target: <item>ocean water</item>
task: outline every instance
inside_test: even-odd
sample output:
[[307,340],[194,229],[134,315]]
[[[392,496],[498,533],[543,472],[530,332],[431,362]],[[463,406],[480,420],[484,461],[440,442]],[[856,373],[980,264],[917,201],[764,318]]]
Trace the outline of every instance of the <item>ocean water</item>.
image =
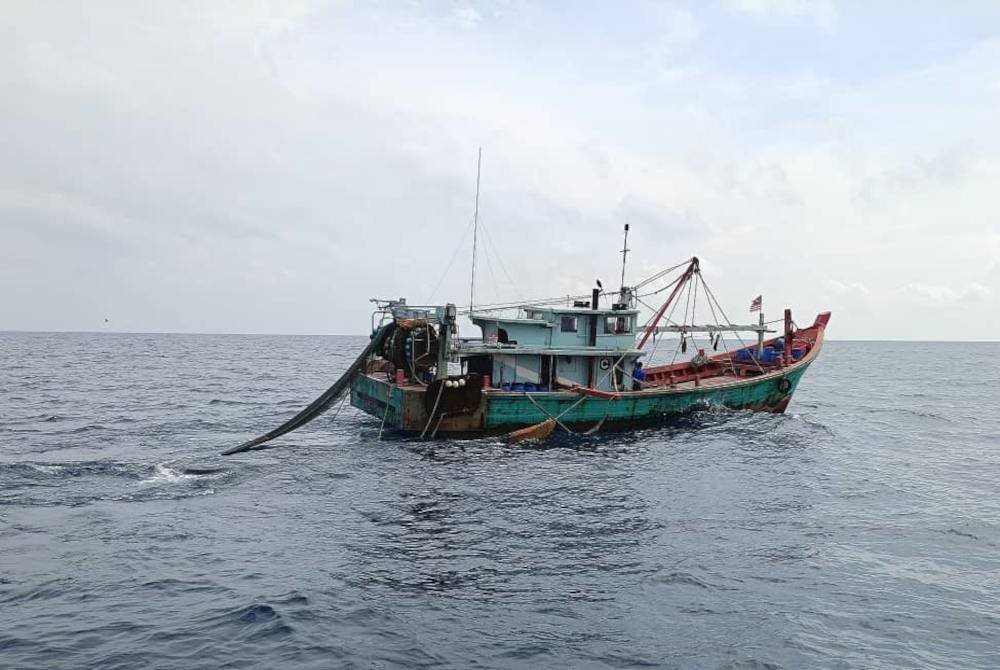
[[364,338],[0,333],[0,668],[27,668],[996,668],[1000,661],[1000,344],[828,343],[785,415],[713,411],[643,431],[559,439],[540,447],[512,447],[494,439],[460,442],[378,439],[379,422],[347,406],[280,440],[280,448],[227,458],[217,452],[274,427],[320,393],[364,344]]

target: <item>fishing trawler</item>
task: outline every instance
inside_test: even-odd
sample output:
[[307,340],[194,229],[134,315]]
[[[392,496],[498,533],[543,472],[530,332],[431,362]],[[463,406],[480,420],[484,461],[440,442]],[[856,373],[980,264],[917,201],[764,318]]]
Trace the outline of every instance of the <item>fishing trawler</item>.
[[[784,413],[804,373],[819,354],[830,313],[820,313],[809,327],[799,328],[785,308],[780,333],[764,318],[760,296],[750,306],[759,316],[757,324],[732,324],[703,277],[697,256],[626,286],[629,225],[625,225],[620,289],[606,294],[599,281],[589,294],[491,305],[475,305],[476,240],[479,227],[479,171],[473,220],[472,271],[469,307],[460,311],[456,305],[410,305],[405,298],[390,300],[374,299],[370,342],[342,376],[310,405],[276,429],[226,451],[225,455],[252,450],[313,420],[349,394],[351,405],[371,415],[379,422],[379,439],[387,430],[421,437],[503,435],[509,440],[544,439],[557,429],[574,434],[628,428],[711,407]],[[667,332],[675,347],[669,363],[644,368],[642,360],[654,350]],[[665,293],[666,299],[641,326],[639,304]],[[464,338],[459,335],[459,316],[464,316],[481,331],[478,337]],[[699,296],[712,318],[712,323],[695,323]],[[681,317],[673,319],[681,302],[686,303]],[[740,332],[757,336],[747,344]]]
[[[636,301],[642,286],[624,287],[602,305],[602,290],[594,288],[589,301],[574,299],[560,305],[533,303],[510,308],[484,308],[466,313],[482,334],[476,338],[457,337],[457,306],[420,307],[407,305],[405,300],[377,301],[375,339],[382,343],[351,384],[351,404],[377,418],[384,428],[425,436],[503,434],[529,428],[525,436],[534,437],[560,428],[568,432],[593,432],[600,429],[627,427],[711,407],[784,412],[803,374],[819,353],[830,313],[821,313],[808,328],[797,328],[786,309],[778,337],[764,339],[772,329],[763,320],[753,325],[660,323],[678,296],[701,285],[704,299],[715,302],[701,275],[698,258],[692,258],[672,285],[672,293],[649,322],[639,328]],[[678,352],[684,360],[643,369],[644,346],[658,333],[676,333]],[[756,332],[753,343],[718,353],[727,336],[743,331]],[[715,349],[710,356],[704,348],[688,349],[697,332]]]
[[[386,430],[425,437],[503,435],[512,440],[545,438],[555,430],[578,433],[627,428],[709,408],[784,412],[805,372],[819,354],[830,313],[820,313],[809,327],[797,327],[788,308],[779,322],[766,322],[761,310],[757,324],[731,324],[701,273],[697,257],[609,294],[596,287],[588,295],[458,309],[454,303],[432,306],[409,305],[405,299],[375,300],[370,343],[338,381],[316,401],[279,428],[224,453],[237,453],[255,448],[310,421],[348,393],[352,404],[378,421],[380,438]],[[642,361],[664,333],[672,335],[673,357],[669,363],[643,368]],[[669,291],[665,300],[644,324],[639,324],[639,301]],[[478,337],[461,338],[458,325],[463,314],[481,331]],[[716,319],[713,323],[693,323],[698,297]],[[674,314],[684,301],[684,317],[675,320]],[[739,333],[755,334],[748,344]]]

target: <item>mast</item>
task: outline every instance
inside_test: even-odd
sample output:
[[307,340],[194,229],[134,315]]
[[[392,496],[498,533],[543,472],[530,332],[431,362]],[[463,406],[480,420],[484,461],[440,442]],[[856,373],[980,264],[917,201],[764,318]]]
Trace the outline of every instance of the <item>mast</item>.
[[473,311],[474,303],[475,278],[476,270],[477,243],[478,225],[478,213],[480,189],[481,163],[482,150],[479,146],[477,165],[476,195],[475,198],[474,223],[473,250],[472,253],[471,279],[470,292],[470,306],[469,311],[471,316]]
[[629,230],[629,225],[627,222],[624,226],[624,237],[623,248],[621,252],[623,257],[622,260],[621,287],[619,296],[620,298],[624,295],[625,283],[624,285],[625,276],[627,253],[630,251],[627,247],[627,241]]
[[759,313],[758,345],[758,357],[763,356],[764,346],[765,319],[762,307],[762,304]]

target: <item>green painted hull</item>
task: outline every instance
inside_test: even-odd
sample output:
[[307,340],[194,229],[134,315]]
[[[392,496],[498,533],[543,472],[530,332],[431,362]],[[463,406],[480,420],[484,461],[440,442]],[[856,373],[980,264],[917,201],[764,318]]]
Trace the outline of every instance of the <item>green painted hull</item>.
[[[803,365],[787,372],[784,376],[738,380],[726,385],[680,390],[650,391],[624,394],[616,401],[591,396],[580,402],[580,395],[573,393],[532,393],[507,393],[491,394],[485,413],[485,428],[487,432],[500,432],[536,424],[554,416],[565,424],[582,426],[604,421],[604,425],[641,423],[659,420],[697,410],[713,408],[749,409],[777,412],[783,411],[795,390],[808,365]],[[781,379],[787,379],[790,385],[784,393],[781,389]]]
[[435,426],[430,427],[421,392],[407,391],[384,380],[366,375],[358,376],[352,386],[351,404],[378,419],[383,429],[417,433],[436,427],[439,434],[497,434],[536,424],[555,416],[566,426],[592,427],[600,423],[602,427],[623,427],[659,421],[693,411],[715,407],[776,412],[783,412],[810,362],[806,361],[783,372],[756,378],[734,379],[723,384],[705,384],[699,388],[665,389],[622,394],[620,398],[612,400],[565,391],[527,393],[492,390],[485,393],[481,407],[473,413],[449,417]]

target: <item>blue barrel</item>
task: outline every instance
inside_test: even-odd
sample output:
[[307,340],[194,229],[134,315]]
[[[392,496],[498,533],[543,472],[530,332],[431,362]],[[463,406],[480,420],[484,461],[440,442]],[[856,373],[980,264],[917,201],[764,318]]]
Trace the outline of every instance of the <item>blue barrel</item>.
[[784,351],[785,345],[784,338],[780,337],[775,340],[774,347],[776,351]]
[[550,391],[550,387],[546,385],[541,385],[537,386],[537,391],[540,392],[548,392]]
[[513,383],[511,386],[511,390],[515,392],[523,392],[525,389],[525,385],[522,383]]
[[536,390],[536,385],[532,383],[525,383],[524,386],[524,390],[527,392],[535,392]]
[[506,382],[501,384],[501,390],[504,391],[511,391],[511,384]]

